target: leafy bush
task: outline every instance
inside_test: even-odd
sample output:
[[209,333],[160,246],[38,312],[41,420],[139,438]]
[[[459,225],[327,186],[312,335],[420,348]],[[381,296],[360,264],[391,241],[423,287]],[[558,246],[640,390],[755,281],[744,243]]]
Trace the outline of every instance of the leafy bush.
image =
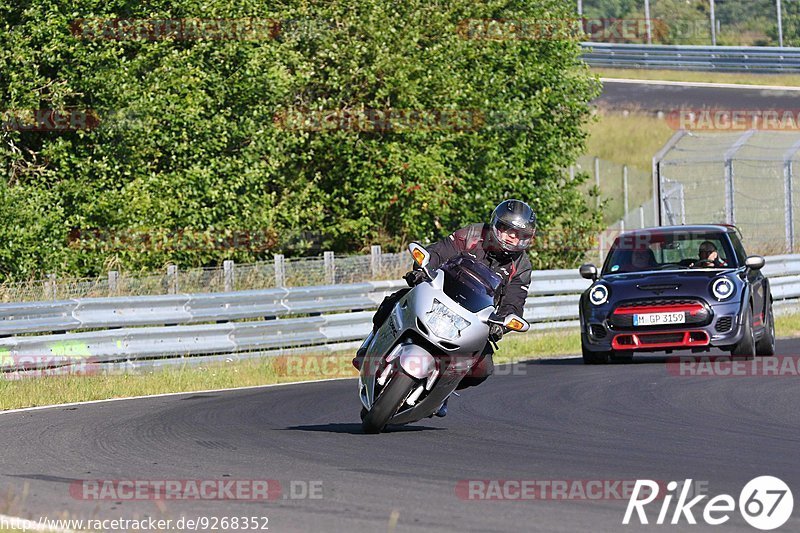
[[[6,106],[5,120],[25,109],[90,110],[100,119],[96,128],[73,131],[30,131],[13,127],[1,133],[0,163],[6,174],[0,197],[0,270],[10,279],[52,272],[94,276],[110,259],[130,270],[154,268],[173,261],[185,266],[217,264],[228,257],[240,262],[262,259],[278,252],[299,255],[327,250],[358,253],[377,243],[392,251],[411,240],[431,241],[466,223],[487,219],[492,207],[505,197],[527,199],[539,213],[542,230],[584,237],[597,229],[598,215],[587,208],[575,181],[565,180],[563,171],[580,152],[586,135],[581,126],[589,114],[588,102],[600,90],[582,63],[575,37],[533,38],[506,33],[497,38],[471,38],[459,29],[470,19],[561,20],[574,17],[573,7],[560,0],[429,3],[424,1],[349,0],[314,3],[295,1],[273,4],[252,0],[162,0],[142,4],[125,0],[30,0],[0,7],[0,97]],[[118,38],[102,21],[112,19],[255,19],[264,23],[260,31],[243,39]],[[152,246],[154,238],[123,247],[94,237],[126,232],[163,234],[165,230],[206,236],[207,246]],[[314,117],[333,113],[340,118],[388,111],[428,112],[405,127],[373,121],[360,130],[350,123],[314,124]],[[230,246],[226,237],[238,231],[270,236],[263,246]],[[540,250],[535,259],[540,266],[572,266],[558,250]],[[441,115],[466,113],[468,123],[442,123]],[[308,118],[304,123],[283,120],[298,113]]]

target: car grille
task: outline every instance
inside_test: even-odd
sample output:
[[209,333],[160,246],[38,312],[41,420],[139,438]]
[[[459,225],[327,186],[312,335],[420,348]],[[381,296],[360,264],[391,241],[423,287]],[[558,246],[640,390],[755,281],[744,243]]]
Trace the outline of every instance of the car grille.
[[[699,304],[703,307],[693,314],[689,312],[685,312],[685,323],[681,324],[654,326],[658,329],[665,329],[684,328],[692,326],[703,326],[707,325],[711,322],[712,316],[710,309],[702,300],[691,298],[651,298],[647,299],[624,302],[617,306],[615,310],[624,309],[634,310],[638,308],[661,306],[676,307],[693,305],[695,306]],[[609,318],[609,325],[613,328],[633,328],[633,314],[616,314],[612,313]],[[652,329],[646,326],[635,328],[643,330]]]
[[653,344],[674,343],[681,342],[684,336],[682,332],[676,333],[652,334],[643,336],[640,339],[641,344],[645,345],[648,344]]
[[725,316],[718,319],[715,326],[716,331],[722,333],[730,331],[732,326],[733,318],[732,316]]

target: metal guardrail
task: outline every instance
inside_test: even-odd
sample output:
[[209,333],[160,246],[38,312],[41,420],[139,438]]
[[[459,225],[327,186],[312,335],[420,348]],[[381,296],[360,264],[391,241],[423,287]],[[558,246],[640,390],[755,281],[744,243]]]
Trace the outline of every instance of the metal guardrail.
[[[87,361],[105,363],[222,354],[323,352],[339,346],[348,347],[364,338],[370,330],[373,311],[386,295],[406,285],[402,280],[339,285],[289,288],[238,292],[116,298],[97,298],[23,304],[0,304],[0,333],[13,336],[0,339],[0,370],[40,368]],[[538,329],[560,325],[575,325],[578,314],[578,297],[591,283],[579,277],[577,269],[534,271],[524,315]],[[800,255],[769,256],[764,271],[769,278],[776,308],[800,304]]]
[[761,47],[650,45],[585,42],[581,44],[583,51],[583,58],[589,65],[599,67],[648,68],[658,68],[688,70],[706,70],[740,72],[800,72],[800,47]]

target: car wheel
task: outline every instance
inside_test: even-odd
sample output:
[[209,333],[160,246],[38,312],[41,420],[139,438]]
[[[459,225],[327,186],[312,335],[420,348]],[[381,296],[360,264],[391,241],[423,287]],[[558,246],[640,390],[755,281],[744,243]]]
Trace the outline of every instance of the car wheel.
[[606,351],[593,352],[589,350],[582,344],[582,355],[584,364],[590,365],[605,364],[609,362],[610,352]]
[[753,321],[752,308],[747,305],[743,318],[743,335],[740,341],[732,347],[731,354],[734,356],[743,358],[747,360],[754,359],[756,352],[756,347],[753,332]]
[[765,331],[761,339],[756,344],[756,354],[760,356],[771,356],[775,355],[775,329],[772,305],[770,302],[766,316],[766,322],[764,326]]

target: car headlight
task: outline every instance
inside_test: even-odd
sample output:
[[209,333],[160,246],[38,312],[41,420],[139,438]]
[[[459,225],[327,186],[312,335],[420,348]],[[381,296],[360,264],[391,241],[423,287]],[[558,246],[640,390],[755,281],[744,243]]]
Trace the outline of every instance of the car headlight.
[[711,289],[714,297],[720,301],[728,299],[734,295],[735,291],[735,287],[732,281],[726,277],[722,277],[713,281]]
[[454,340],[460,335],[460,332],[468,327],[470,323],[452,311],[438,300],[434,298],[432,307],[430,311],[426,313],[426,322],[433,333],[442,338]]
[[608,299],[609,295],[609,291],[607,287],[602,284],[598,284],[591,288],[589,294],[589,298],[591,302],[595,305],[601,305],[605,303]]

